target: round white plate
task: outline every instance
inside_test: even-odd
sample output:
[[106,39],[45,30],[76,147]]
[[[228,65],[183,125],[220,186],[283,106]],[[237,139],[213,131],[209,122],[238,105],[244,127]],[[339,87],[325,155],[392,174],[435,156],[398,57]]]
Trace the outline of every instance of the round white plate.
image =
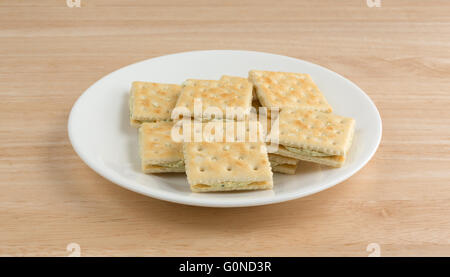
[[[154,58],[124,67],[102,78],[85,91],[73,106],[69,119],[68,126],[69,137],[75,150],[84,162],[103,177],[125,188],[145,195],[164,200],[191,205],[218,207],[232,207],[260,205],[285,201],[309,195],[324,190],[345,180],[362,168],[374,154],[380,142],[382,129],[379,112],[369,97],[358,87],[350,81],[336,73],[315,64],[289,57],[259,52],[243,51],[214,50],[180,53]],[[131,82],[136,80],[169,83],[182,83],[186,78],[207,79],[219,79],[223,74],[246,77],[250,69],[292,72],[309,73],[333,108],[335,114],[354,118],[356,122],[355,137],[346,162],[342,168],[331,168],[300,161],[296,175],[274,174],[274,189],[266,191],[231,192],[225,193],[191,193],[185,174],[166,174],[150,175],[141,173],[138,149],[137,130],[129,125],[128,97]]]

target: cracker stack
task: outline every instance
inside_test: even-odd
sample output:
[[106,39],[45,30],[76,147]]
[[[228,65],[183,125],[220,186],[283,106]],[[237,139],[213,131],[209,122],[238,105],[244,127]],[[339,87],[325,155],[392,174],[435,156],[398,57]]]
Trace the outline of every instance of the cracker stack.
[[196,116],[203,121],[211,120],[211,118],[205,117],[217,107],[222,115],[214,119],[225,119],[226,114],[230,120],[238,119],[234,116],[231,116],[226,113],[226,107],[233,107],[238,111],[237,115],[242,114],[243,118],[249,114],[252,98],[252,92],[253,86],[247,79],[238,77],[224,76],[218,81],[214,80],[200,80],[188,79],[183,83],[180,95],[175,106],[177,108],[187,108],[192,116],[194,116],[194,99],[201,99],[202,112]]
[[[250,70],[248,79],[253,82],[259,102],[263,106],[268,108],[277,107],[281,110],[277,119],[278,128],[268,135],[268,140],[278,138],[278,149],[275,154],[285,157],[336,167],[341,167],[344,163],[353,138],[355,121],[351,119],[332,114],[332,109],[319,89],[308,74],[262,71]],[[273,126],[269,123],[268,127]]]
[[184,159],[182,151],[182,143],[172,141],[171,136],[171,131],[174,124],[168,121],[162,121],[158,122],[144,122],[139,129],[139,142],[141,161],[141,168],[144,173],[154,173],[177,172],[185,172],[184,163]]
[[276,72],[251,70],[249,73],[249,79],[254,85],[259,102],[263,107],[272,108],[272,107],[281,109],[288,107],[326,112],[332,112],[332,109],[319,89],[308,74]]
[[[352,142],[355,123],[353,119],[332,114],[332,109],[319,89],[308,74],[250,70],[248,78],[223,75],[220,80],[208,80],[188,79],[181,85],[144,82],[133,82],[130,94],[130,122],[132,126],[139,127],[139,140],[142,171],[148,173],[185,172],[192,191],[197,192],[268,189],[273,188],[272,171],[288,174],[295,174],[298,162],[300,160],[336,167],[342,166]],[[171,134],[175,125],[171,118],[173,108],[183,109],[200,121],[188,120],[182,122],[183,128],[190,128],[190,141],[173,141]],[[280,109],[279,115],[268,113],[269,121],[254,122],[255,114],[250,112],[251,106]],[[278,141],[275,153],[268,153],[266,142]],[[194,109],[196,99],[201,99],[201,112]],[[250,138],[252,126],[256,126],[257,136]],[[232,130],[233,137],[231,142],[226,130]],[[202,141],[194,139],[199,131]],[[230,107],[235,108],[230,116]]]
[[130,122],[132,126],[139,127],[144,122],[168,121],[171,117],[171,112],[175,106],[181,90],[181,86],[173,84],[165,84],[146,82],[136,82],[138,81],[132,83],[130,94],[129,106],[130,108]]
[[[256,136],[252,140],[250,124],[254,123],[254,131],[259,129],[257,122],[245,121],[238,122],[234,121],[215,121],[217,122],[200,123],[203,130],[208,130],[207,125],[215,125],[214,134],[219,130],[225,130],[221,132],[221,138],[215,140],[211,142],[197,142],[193,141],[183,143],[184,158],[186,165],[186,174],[192,191],[196,192],[219,191],[271,189],[273,186],[272,173],[268,157],[267,149],[262,137]],[[233,138],[227,137],[226,130],[233,129],[237,130],[242,126],[242,132],[233,132]]]
[[268,136],[278,135],[279,144],[277,154],[283,156],[301,160],[313,162],[329,166],[338,167],[342,166],[345,161],[346,154],[351,145],[354,131],[355,120],[327,113],[316,112],[309,110],[301,110],[289,108],[284,108],[279,115],[279,129],[278,134],[272,133]]

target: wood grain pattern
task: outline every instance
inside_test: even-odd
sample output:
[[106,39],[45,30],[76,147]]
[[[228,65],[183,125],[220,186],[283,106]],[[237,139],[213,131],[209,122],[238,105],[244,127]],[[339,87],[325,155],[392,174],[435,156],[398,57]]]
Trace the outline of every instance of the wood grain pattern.
[[[366,247],[371,242],[380,244],[382,256],[450,256],[450,50],[450,0],[382,1],[382,8],[368,8],[365,0],[333,1],[250,1],[157,1],[81,0],[82,8],[68,8],[63,0],[26,1],[4,0],[0,2],[0,244],[1,256],[67,256],[66,246],[73,241],[81,245],[81,256],[143,256],[166,255],[170,256],[199,255],[367,256]],[[368,93],[379,108],[383,121],[383,138],[378,152],[367,166],[347,181],[316,195],[276,205],[234,209],[217,209],[182,206],[153,199],[123,189],[105,180],[90,169],[77,157],[68,140],[66,125],[71,106],[84,90],[102,76],[125,65],[155,56],[198,49],[238,49],[271,52],[304,59],[327,67],[352,80]]]

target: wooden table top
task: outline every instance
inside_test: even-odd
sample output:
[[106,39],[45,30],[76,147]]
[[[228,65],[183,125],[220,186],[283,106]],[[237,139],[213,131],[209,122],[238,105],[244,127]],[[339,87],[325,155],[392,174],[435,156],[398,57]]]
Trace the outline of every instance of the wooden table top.
[[[368,256],[367,245],[378,244],[381,256],[450,255],[450,0],[381,1],[381,7],[368,7],[366,0],[287,1],[217,1],[155,1],[81,0],[81,7],[69,8],[63,0],[24,1],[4,0],[0,2],[0,244],[1,256],[68,256],[67,245],[74,242],[80,246],[81,256],[194,256],[198,255],[313,256]],[[296,57],[328,67],[353,81],[369,94],[379,109],[383,122],[383,138],[379,149],[372,160],[349,180],[318,194],[284,203],[258,207],[224,209],[183,206],[154,199],[126,190],[104,179],[84,164],[71,147],[67,133],[67,121],[71,106],[87,87],[106,74],[128,64],[165,54],[204,49],[233,49],[263,51]]]

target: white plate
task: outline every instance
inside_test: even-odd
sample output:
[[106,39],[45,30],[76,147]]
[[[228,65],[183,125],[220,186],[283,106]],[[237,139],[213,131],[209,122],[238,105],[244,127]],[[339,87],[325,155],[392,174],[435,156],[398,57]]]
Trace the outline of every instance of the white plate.
[[[103,177],[123,187],[145,195],[164,200],[191,205],[221,207],[253,206],[280,202],[306,196],[323,190],[342,182],[357,172],[368,162],[375,152],[380,142],[382,129],[380,116],[373,102],[360,88],[340,75],[320,66],[294,58],[266,53],[245,51],[213,50],[181,53],[154,58],[124,67],[102,78],[85,91],[73,106],[70,116],[68,126],[69,137],[75,150],[84,162]],[[209,79],[217,79],[226,74],[246,77],[250,69],[309,73],[322,91],[333,108],[335,114],[356,118],[356,129],[354,141],[345,164],[342,168],[329,168],[310,163],[301,162],[296,175],[274,174],[274,189],[269,191],[254,191],[231,193],[191,193],[184,174],[148,175],[141,173],[138,152],[137,130],[129,125],[128,96],[131,82],[136,80],[169,83],[180,83],[188,78]]]

